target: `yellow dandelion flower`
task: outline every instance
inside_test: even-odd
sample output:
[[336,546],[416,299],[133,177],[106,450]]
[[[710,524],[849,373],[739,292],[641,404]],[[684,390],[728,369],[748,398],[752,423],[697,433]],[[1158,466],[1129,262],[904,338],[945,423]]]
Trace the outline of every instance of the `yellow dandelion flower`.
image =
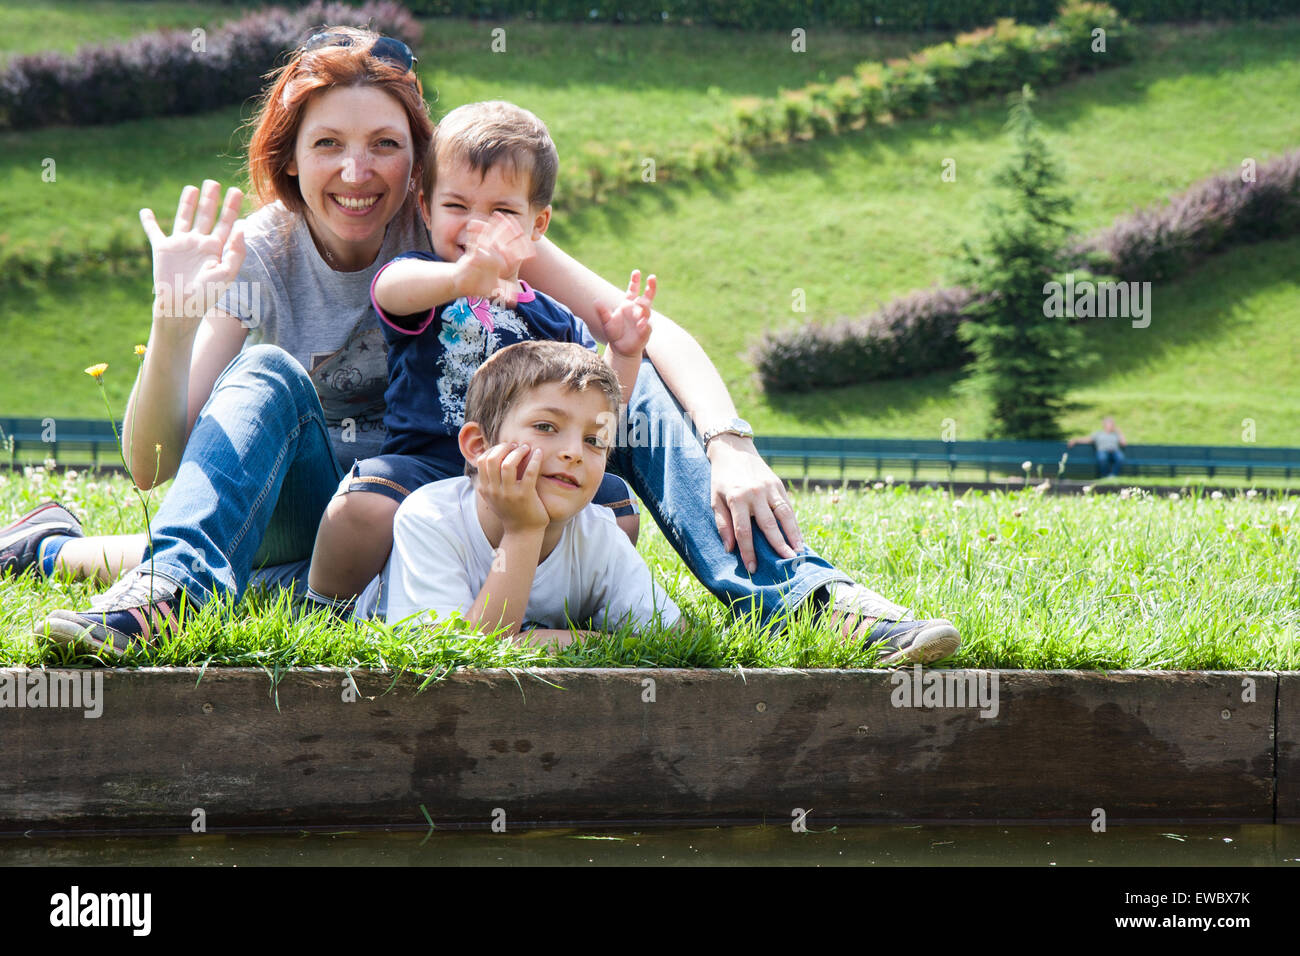
[[160,455],[162,447],[160,443],[155,443],[155,449],[156,455]]
[[108,367],[107,363],[100,363],[85,369],[85,373],[96,379],[100,379]]
[[142,344],[136,344],[134,351],[136,356],[143,357],[147,351],[147,347]]

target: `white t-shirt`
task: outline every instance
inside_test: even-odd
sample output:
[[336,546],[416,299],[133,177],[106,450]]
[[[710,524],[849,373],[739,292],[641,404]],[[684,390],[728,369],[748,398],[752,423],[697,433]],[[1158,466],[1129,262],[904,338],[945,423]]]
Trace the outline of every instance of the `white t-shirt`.
[[[395,623],[417,614],[421,622],[430,621],[429,611],[443,616],[453,611],[468,613],[491,570],[495,554],[478,519],[473,484],[467,476],[427,483],[407,497],[395,515],[393,548],[385,568],[358,599],[356,617],[383,617]],[[536,569],[524,618],[525,624],[558,629],[569,628],[569,621],[598,630],[614,630],[626,619],[638,627],[656,619],[665,628],[678,622],[680,610],[653,580],[650,571],[608,508],[590,503],[567,524],[555,549]]]

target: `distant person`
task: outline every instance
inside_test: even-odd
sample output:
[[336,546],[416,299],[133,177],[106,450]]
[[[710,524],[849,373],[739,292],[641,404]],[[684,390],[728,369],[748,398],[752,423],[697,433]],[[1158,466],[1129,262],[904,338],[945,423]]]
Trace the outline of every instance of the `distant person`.
[[1098,461],[1099,477],[1119,476],[1124,460],[1122,448],[1126,447],[1127,443],[1122,431],[1118,429],[1114,419],[1108,416],[1103,421],[1103,427],[1089,436],[1069,440],[1068,447],[1089,443],[1094,445]]

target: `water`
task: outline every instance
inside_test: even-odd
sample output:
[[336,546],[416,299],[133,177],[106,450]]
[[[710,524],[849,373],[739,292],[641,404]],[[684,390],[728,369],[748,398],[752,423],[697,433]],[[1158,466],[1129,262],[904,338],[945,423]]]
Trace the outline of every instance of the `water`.
[[1300,825],[1209,825],[1113,826],[1098,834],[1086,826],[819,826],[809,819],[807,832],[794,833],[789,824],[778,826],[617,829],[592,828],[512,830],[499,834],[486,830],[411,830],[267,831],[169,835],[0,836],[0,866],[196,865],[201,866],[724,866],[729,865],[802,866],[1212,866],[1217,867],[1300,866]]

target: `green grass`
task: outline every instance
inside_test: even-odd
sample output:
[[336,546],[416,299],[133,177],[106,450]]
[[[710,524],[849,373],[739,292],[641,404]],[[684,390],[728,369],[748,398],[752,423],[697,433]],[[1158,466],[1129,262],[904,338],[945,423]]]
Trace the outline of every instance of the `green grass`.
[[858,62],[903,56],[916,49],[951,38],[939,33],[876,34],[816,31],[809,37],[809,53],[793,53],[788,32],[745,32],[681,26],[619,26],[507,21],[507,50],[503,53],[490,52],[491,29],[499,24],[427,19],[420,52],[422,80],[437,117],[460,104],[488,99],[510,99],[536,112],[549,126],[562,158],[584,142],[615,143],[624,139],[647,152],[686,146],[713,135],[715,125],[729,118],[735,97],[765,96],[851,73]]
[[154,29],[178,29],[188,31],[198,28],[209,30],[249,12],[229,3],[205,2],[160,2],[154,0],[5,0],[0,0],[0,19],[5,25],[5,34],[0,40],[0,67],[12,56],[48,51],[68,53],[84,45],[101,45],[121,41]]
[[[732,98],[747,95],[774,95],[778,90],[845,73],[864,59],[901,55],[940,38],[933,34],[823,36],[814,54],[790,54],[788,35],[709,30],[705,28],[507,23],[507,53],[490,52],[491,24],[454,20],[426,20],[419,73],[436,118],[459,104],[487,98],[507,98],[533,109],[549,124],[562,158],[576,155],[583,143],[628,141],[649,152],[713,135],[714,125],[729,115]],[[139,231],[137,212],[144,205],[155,209],[161,218],[171,218],[181,185],[210,178],[237,183],[247,133],[241,129],[252,112],[252,102],[196,116],[154,119],[87,128],[53,127],[25,133],[0,133],[0,234],[13,242],[41,241],[51,234],[101,248],[114,230]],[[44,159],[55,160],[56,182],[42,181]],[[786,52],[780,69],[772,70],[774,50]]]
[[[809,545],[849,573],[926,616],[946,616],[965,637],[953,666],[1021,668],[1300,669],[1300,545],[1294,501],[1258,496],[1041,496],[1033,491],[962,496],[889,487],[859,492],[797,494],[795,501]],[[517,666],[864,667],[872,660],[804,620],[777,638],[726,618],[722,606],[694,581],[649,521],[639,548],[692,624],[687,634],[612,635],[553,656],[447,630],[415,632],[294,617],[285,602],[264,596],[249,599],[230,615],[212,607],[191,622],[181,640],[128,658],[132,665],[193,665],[390,667],[437,675],[450,667]],[[5,522],[47,497],[58,497],[88,518],[88,532],[131,532],[140,528],[136,498],[121,479],[35,472],[0,477],[0,520]],[[53,609],[85,607],[90,591],[83,585],[22,578],[0,580],[0,665],[93,664],[91,659],[29,637],[33,626]]]
[[[745,353],[764,328],[866,311],[894,295],[947,277],[962,238],[978,229],[990,172],[1006,154],[1002,104],[986,103],[937,118],[777,150],[730,174],[687,183],[648,185],[603,206],[556,212],[551,232],[569,252],[611,279],[635,265],[660,274],[662,308],[694,333],[714,359],[744,415],[764,432],[925,437],[953,417],[961,439],[981,436],[987,410],[956,395],[957,371],[797,397],[763,395]],[[1074,224],[1083,232],[1249,156],[1262,160],[1300,142],[1300,116],[1287,105],[1300,95],[1300,65],[1288,53],[1300,39],[1300,18],[1261,24],[1146,28],[1136,63],[1041,94],[1037,113],[1079,199]],[[487,24],[429,21],[422,68],[442,107],[480,96],[506,96],[534,108],[556,129],[562,155],[602,128],[647,148],[688,136],[740,93],[764,93],[842,71],[885,41],[917,46],[931,38],[825,37],[811,54],[775,59],[775,36],[679,28],[511,24],[506,55],[487,52]],[[1261,445],[1300,442],[1298,398],[1283,387],[1300,354],[1289,331],[1300,312],[1294,241],[1236,250],[1157,290],[1151,329],[1095,322],[1089,341],[1101,357],[1066,424],[1082,435],[1104,411],[1114,411],[1134,441],[1237,442],[1244,418],[1254,418]],[[99,244],[114,227],[135,229],[138,206],[149,204],[168,217],[181,184],[212,175],[231,181],[238,166],[240,107],[201,116],[0,137],[0,217],[11,240],[57,234]],[[147,279],[62,282],[29,300],[0,304],[0,328],[25,372],[0,382],[0,410],[20,415],[98,415],[97,395],[63,377],[93,362],[126,358],[147,331]],[[109,391],[120,410],[130,375],[110,370]],[[40,184],[41,158],[57,158],[58,182]],[[944,157],[957,159],[957,183],[940,182]],[[790,312],[794,288],[807,292],[807,315]]]

